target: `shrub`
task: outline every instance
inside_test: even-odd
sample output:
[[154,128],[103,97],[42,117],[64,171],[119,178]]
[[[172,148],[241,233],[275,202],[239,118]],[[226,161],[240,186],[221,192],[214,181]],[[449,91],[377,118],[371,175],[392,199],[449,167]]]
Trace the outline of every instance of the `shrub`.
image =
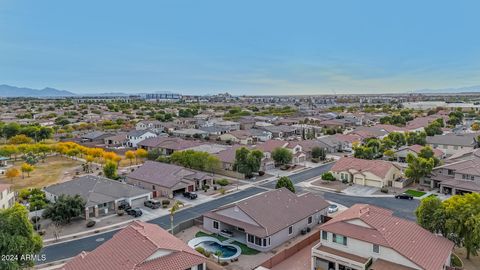
[[226,192],[227,191],[223,188],[222,188],[218,191],[220,191],[220,194],[224,195]]
[[86,227],[90,228],[91,227],[92,227],[97,223],[93,220],[88,220],[86,224]]
[[162,205],[167,205],[167,207],[170,203],[170,200],[162,200]]
[[383,193],[388,193],[388,188],[384,187],[383,187],[379,190]]
[[258,171],[258,175],[261,176],[265,175],[265,172],[263,171]]
[[230,182],[226,179],[220,179],[216,181],[217,184],[223,187],[223,186],[227,186],[229,183]]
[[203,188],[203,190],[208,191],[206,190],[210,189],[210,186],[208,185],[204,185]]
[[323,173],[321,177],[323,181],[324,180],[329,181],[334,181],[336,180],[332,173],[330,172],[327,172]]

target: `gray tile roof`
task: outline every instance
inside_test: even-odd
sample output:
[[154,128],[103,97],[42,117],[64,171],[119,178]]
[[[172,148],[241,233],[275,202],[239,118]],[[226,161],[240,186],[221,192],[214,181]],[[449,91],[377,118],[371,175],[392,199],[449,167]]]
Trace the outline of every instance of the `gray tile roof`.
[[91,206],[109,202],[123,198],[127,198],[140,196],[145,194],[146,195],[150,193],[150,191],[117,181],[101,177],[90,175],[88,175],[65,182],[52,185],[45,188],[44,190],[49,193],[59,196],[63,194],[72,196],[78,194],[86,201],[86,206]]
[[476,145],[476,138],[480,133],[470,133],[468,134],[463,134],[459,135],[453,134],[440,135],[430,136],[426,138],[427,145],[428,144],[446,145],[463,146],[472,146]]
[[146,161],[142,166],[129,174],[128,177],[132,179],[150,183],[165,187],[170,188],[174,186],[182,181],[186,180],[205,179],[209,176],[205,173],[193,170],[188,169],[183,167],[172,164],[163,163],[154,161]]

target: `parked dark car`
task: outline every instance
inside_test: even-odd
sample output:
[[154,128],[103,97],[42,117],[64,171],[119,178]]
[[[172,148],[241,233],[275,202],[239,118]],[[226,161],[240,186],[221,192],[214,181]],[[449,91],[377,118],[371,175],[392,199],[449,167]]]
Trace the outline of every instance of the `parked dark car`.
[[145,206],[152,209],[156,209],[161,207],[161,202],[154,200],[148,200],[144,202],[144,206]]
[[185,192],[184,191],[183,196],[192,200],[197,198],[199,196],[196,193],[192,192]]
[[135,216],[133,217],[138,217],[142,216],[143,213],[141,209],[137,208],[132,208],[128,210],[127,209],[127,213],[130,215]]
[[406,199],[413,200],[413,196],[412,196],[408,194],[402,193],[403,194],[399,194],[395,195],[395,198],[400,199]]
[[131,207],[129,203],[125,201],[121,201],[118,206],[118,210],[123,210],[127,212],[128,212],[127,210],[131,209]]

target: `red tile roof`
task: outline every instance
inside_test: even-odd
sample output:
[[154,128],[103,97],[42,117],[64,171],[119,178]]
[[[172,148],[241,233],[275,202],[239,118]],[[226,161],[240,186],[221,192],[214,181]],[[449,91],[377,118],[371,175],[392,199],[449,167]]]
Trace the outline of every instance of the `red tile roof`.
[[[331,220],[320,226],[321,230],[340,234],[349,237],[372,243],[376,243],[394,250],[423,269],[443,269],[443,266],[449,257],[454,247],[454,243],[443,237],[431,233],[413,222],[396,217],[392,215],[392,211],[366,204],[356,204],[349,209],[339,214]],[[352,224],[347,221],[360,220],[367,224],[370,228]]]
[[83,252],[67,263],[60,269],[69,270],[161,270],[165,269],[172,270],[183,270],[205,262],[206,258],[188,246],[187,244],[156,225],[137,221],[135,221],[129,226],[114,235],[113,238],[103,244],[93,251],[88,253]]
[[335,163],[331,170],[335,172],[339,172],[353,170],[360,172],[369,172],[381,178],[384,178],[391,168],[396,167],[393,163],[387,161],[379,160],[370,160],[360,159],[352,157],[343,157]]
[[[420,145],[410,145],[412,146],[408,146],[408,150],[409,149],[414,152],[418,154],[424,147],[425,146]],[[441,150],[437,148],[433,148],[432,150],[434,154],[435,157],[440,157],[444,155],[444,152]]]

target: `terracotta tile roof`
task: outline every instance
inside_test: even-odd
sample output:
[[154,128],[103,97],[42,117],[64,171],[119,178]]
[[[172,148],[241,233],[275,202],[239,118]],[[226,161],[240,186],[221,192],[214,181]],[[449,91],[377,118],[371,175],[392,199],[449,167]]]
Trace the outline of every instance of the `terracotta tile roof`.
[[[423,269],[441,269],[449,257],[454,247],[454,243],[441,236],[434,235],[413,222],[396,217],[392,215],[392,211],[366,204],[356,204],[349,209],[339,214],[331,220],[321,226],[320,230],[333,231],[341,224],[347,223],[353,220],[361,220],[372,229],[377,231],[379,235],[363,235],[362,241],[374,243],[378,241],[379,236],[383,237],[385,244],[381,245],[390,248],[394,250]],[[348,237],[359,238],[358,231],[350,229],[348,230],[342,230],[338,233]]]
[[316,249],[318,250],[327,253],[342,257],[362,264],[366,264],[369,260],[369,258],[367,258],[359,256],[345,252],[329,247],[322,245],[321,245]]
[[[406,147],[417,154],[425,147],[421,145],[412,145],[410,146]],[[432,150],[434,154],[435,157],[440,157],[444,155],[444,152],[441,150],[437,148],[432,148]]]
[[277,148],[282,148],[289,143],[287,141],[277,140],[269,140],[265,142],[256,146],[256,148],[264,152],[271,152]]
[[372,270],[386,270],[384,269],[393,270],[414,270],[414,268],[412,268],[398,264],[389,261],[381,260],[383,259],[378,259],[373,262],[369,269]]
[[391,168],[396,167],[393,163],[387,161],[379,160],[370,160],[360,159],[352,157],[343,157],[335,163],[331,170],[335,172],[339,172],[352,170],[360,172],[369,172],[381,178],[384,178]]
[[191,248],[185,243],[180,240],[158,226],[153,224],[136,221],[129,226],[117,233],[109,240],[90,253],[83,252],[63,266],[62,269],[67,270],[157,270],[163,269],[176,270],[183,270],[205,262],[206,258]]
[[[238,222],[244,224],[243,221],[226,217],[217,213],[220,210],[233,207],[237,207],[255,221],[260,226],[253,226],[259,229],[243,227],[248,232],[254,234],[259,237],[264,237],[275,233],[328,207],[330,204],[320,197],[314,194],[308,193],[298,196],[285,188],[273,190],[249,198],[236,203],[232,205],[225,206],[212,211],[204,215],[230,224]],[[248,231],[250,229],[255,231]]]

